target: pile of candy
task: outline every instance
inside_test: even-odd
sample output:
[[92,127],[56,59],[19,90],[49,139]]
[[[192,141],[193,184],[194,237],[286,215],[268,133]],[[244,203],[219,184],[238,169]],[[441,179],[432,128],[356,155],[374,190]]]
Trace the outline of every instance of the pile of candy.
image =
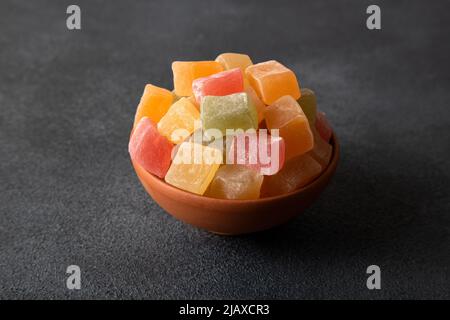
[[146,86],[136,112],[133,130],[129,144],[129,152],[134,163],[173,186],[196,194],[225,199],[255,199],[287,193],[306,185],[319,176],[329,163],[332,153],[330,142],[332,131],[324,113],[317,111],[315,94],[311,89],[300,89],[295,73],[275,60],[254,64],[247,54],[225,53],[218,56],[215,61],[177,61],[172,64],[174,87],[173,92],[150,84]]

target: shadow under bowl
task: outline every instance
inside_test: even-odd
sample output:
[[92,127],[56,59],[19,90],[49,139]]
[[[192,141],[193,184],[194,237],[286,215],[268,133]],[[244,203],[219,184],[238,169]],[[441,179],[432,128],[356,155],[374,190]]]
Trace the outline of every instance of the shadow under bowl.
[[329,183],[336,170],[339,158],[339,142],[334,132],[330,141],[333,147],[333,153],[329,165],[316,179],[304,187],[286,194],[253,200],[232,200],[212,198],[191,193],[172,186],[148,172],[132,161],[136,174],[147,192],[162,208],[176,218],[187,223],[214,233],[225,235],[236,235],[250,233],[265,230],[285,223],[301,213],[316,199]]

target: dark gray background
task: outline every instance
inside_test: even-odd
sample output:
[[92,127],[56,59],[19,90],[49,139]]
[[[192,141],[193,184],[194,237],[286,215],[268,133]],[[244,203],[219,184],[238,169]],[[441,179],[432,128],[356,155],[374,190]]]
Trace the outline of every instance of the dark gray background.
[[[373,1],[178,1],[0,1],[0,298],[414,298],[450,298],[449,141],[450,116],[449,1],[375,1],[382,9],[382,31],[370,31],[365,28],[366,8]],[[217,54],[230,51],[247,53],[257,62],[275,58],[295,70],[302,85],[316,90],[320,109],[326,111],[342,144],[342,158],[333,182],[310,209],[289,224],[265,233],[238,237],[220,237],[178,222],[158,207],[143,190],[130,165],[127,143],[135,109],[146,82],[172,88],[170,63],[174,60],[214,59]],[[82,31],[67,31],[65,8],[75,2],[82,8]],[[76,292],[65,289],[66,267],[74,263],[82,268],[82,289]],[[369,291],[366,287],[366,268],[373,263],[382,268],[382,291]]]

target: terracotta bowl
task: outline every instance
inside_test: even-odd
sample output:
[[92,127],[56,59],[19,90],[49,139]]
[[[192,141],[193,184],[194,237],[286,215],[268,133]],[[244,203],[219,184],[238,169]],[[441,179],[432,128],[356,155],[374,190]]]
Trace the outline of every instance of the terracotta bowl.
[[303,212],[327,186],[336,169],[339,158],[339,143],[334,133],[330,141],[333,146],[333,154],[327,169],[311,183],[302,188],[286,194],[254,200],[228,200],[205,197],[181,190],[166,183],[162,180],[146,171],[133,161],[133,165],[137,175],[148,194],[164,209],[177,219],[214,233],[226,235],[235,235],[255,232],[265,230],[284,223]]

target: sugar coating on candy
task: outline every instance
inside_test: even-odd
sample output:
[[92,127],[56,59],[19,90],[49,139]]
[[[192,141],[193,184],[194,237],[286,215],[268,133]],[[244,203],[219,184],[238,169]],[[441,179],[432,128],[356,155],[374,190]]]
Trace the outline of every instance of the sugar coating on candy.
[[184,190],[201,195],[203,195],[214,177],[222,161],[222,155],[219,150],[191,142],[183,142],[179,147],[171,165],[165,177],[165,181],[169,184],[181,189]]
[[264,114],[266,107],[266,106],[258,96],[255,91],[249,84],[245,84],[244,87],[244,91],[245,91],[255,107],[256,110],[258,115],[258,123],[261,123],[264,119]]
[[246,67],[246,75],[250,85],[254,88],[258,95],[266,105],[270,105],[282,96],[289,95],[296,100],[300,98],[301,94],[298,82],[294,72],[275,60],[271,60],[266,62],[256,64]]
[[282,170],[275,175],[269,176],[265,176],[261,191],[261,195],[266,197],[279,195],[291,192],[305,186],[314,180],[318,176],[319,176],[322,170],[322,166],[313,158],[308,153],[297,157],[293,158],[286,162]]
[[332,134],[332,129],[325,115],[325,113],[321,112],[317,112],[315,126],[320,136],[328,143],[330,139]]
[[316,161],[318,161],[321,165],[324,170],[328,165],[331,159],[332,153],[332,146],[324,140],[322,139],[314,126],[312,126],[311,129],[314,139],[314,145],[313,149],[307,154],[311,155]]
[[303,111],[311,124],[315,123],[316,114],[317,110],[317,102],[315,94],[311,89],[306,88],[302,88],[301,91],[301,96],[298,100],[298,102]]
[[150,118],[153,122],[157,123],[161,119],[171,106],[173,99],[172,93],[168,90],[149,84],[145,86],[144,92],[142,96],[135,115],[134,128],[140,120],[144,117]]
[[206,196],[224,199],[236,199],[243,200],[258,199],[260,195],[260,191],[263,180],[263,176],[256,171],[244,166],[228,164],[220,167],[206,193]]
[[166,138],[159,133],[154,123],[148,117],[143,117],[136,126],[130,139],[128,148],[132,160],[144,169],[160,178],[164,178],[169,168],[171,161],[171,153],[173,146]]
[[244,91],[243,79],[243,75],[241,69],[235,68],[230,70],[217,73],[207,77],[199,78],[193,81],[192,87],[197,102],[200,103],[202,98],[205,96],[223,96]]
[[258,117],[255,107],[248,97],[246,93],[237,93],[225,96],[206,96],[202,99],[201,108],[201,115],[202,125],[204,130],[213,129],[218,129],[224,136],[226,133],[226,129],[240,129],[245,130],[258,128]]
[[158,124],[158,130],[161,134],[165,136],[172,142],[176,144],[181,142],[193,132],[195,128],[195,121],[200,119],[200,114],[196,108],[188,99],[183,97],[172,105],[164,116]]
[[286,159],[289,159],[307,152],[313,148],[314,142],[309,123],[303,111],[295,99],[288,95],[287,95],[280,98],[271,105],[266,108],[265,115],[265,120],[268,130],[279,129],[279,135],[284,139],[286,151]]
[[193,95],[192,84],[194,80],[202,77],[206,77],[224,70],[221,64],[215,61],[174,61],[172,65],[174,88],[175,93],[179,96],[189,96]]
[[258,172],[262,175],[273,175],[280,171],[284,164],[285,158],[285,147],[284,140],[280,137],[276,137],[266,134],[262,129],[257,133],[239,133],[234,136],[229,150],[227,156],[227,163],[231,163],[246,166]]

